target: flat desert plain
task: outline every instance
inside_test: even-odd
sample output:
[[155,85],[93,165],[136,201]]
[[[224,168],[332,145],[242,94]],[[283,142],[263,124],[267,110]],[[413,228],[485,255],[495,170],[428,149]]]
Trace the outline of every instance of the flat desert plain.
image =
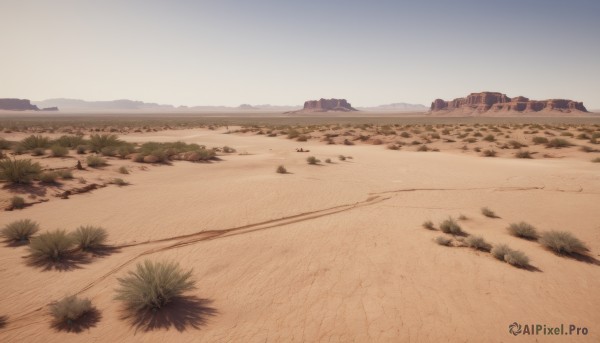
[[[600,165],[589,160],[599,155],[571,150],[552,150],[554,154],[571,151],[560,158],[543,158],[541,149],[534,159],[513,158],[512,154],[491,158],[460,149],[458,142],[454,149],[424,152],[403,145],[398,151],[374,144],[326,144],[319,139],[305,142],[236,131],[219,127],[118,134],[126,142],[180,142],[233,147],[238,152],[218,155],[220,160],[207,163],[176,161],[166,164],[141,164],[128,159],[108,158],[109,166],[73,171],[74,177],[100,183],[115,178],[125,178],[129,186],[110,185],[64,199],[53,196],[65,186],[37,187],[33,198],[49,199],[23,209],[0,212],[0,227],[24,218],[39,222],[42,232],[59,228],[71,231],[83,224],[106,228],[111,251],[65,264],[60,268],[29,264],[27,245],[0,244],[0,342],[266,342],[510,342],[514,341],[599,342],[600,334]],[[143,260],[178,262],[185,271],[191,269],[197,287],[153,318],[125,317],[121,302],[114,299],[118,281]],[[586,244],[590,251],[584,256],[557,255],[534,240],[526,240],[510,235],[506,227],[525,220],[540,232],[568,231]],[[48,304],[73,294],[90,299],[96,309],[95,318],[75,332],[53,328]],[[494,258],[488,251],[469,248],[465,242],[469,236],[481,236],[491,245],[505,244],[526,254],[530,260],[527,268],[519,268]],[[511,335],[508,326],[515,322],[523,326],[532,324],[587,328],[586,336]],[[77,155],[71,150],[69,158],[35,157],[46,168],[73,168]],[[453,217],[466,234],[453,236],[439,231],[441,221]],[[4,205],[13,195],[26,192],[5,185],[0,191]],[[18,132],[0,134],[5,140],[18,141],[30,134]],[[435,243],[437,236],[451,238],[450,247]],[[305,159],[313,155],[322,162],[312,166]],[[483,216],[481,208],[488,207],[496,217]],[[121,165],[129,169],[127,176],[116,172]],[[434,231],[422,227],[429,219],[434,225]],[[286,174],[275,173],[279,165],[286,166]],[[310,153],[295,152],[300,147]]]

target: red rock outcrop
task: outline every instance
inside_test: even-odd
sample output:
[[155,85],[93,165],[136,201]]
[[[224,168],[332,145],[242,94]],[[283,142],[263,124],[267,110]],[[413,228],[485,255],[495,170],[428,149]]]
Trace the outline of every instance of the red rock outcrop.
[[320,100],[310,100],[305,102],[304,105],[303,112],[317,112],[338,111],[342,111],[346,112],[351,111],[356,111],[347,100],[343,99],[325,99],[321,98]]
[[538,112],[542,111],[571,113],[569,112],[588,112],[583,103],[565,99],[553,99],[537,101],[522,96],[518,96],[511,99],[504,94],[496,92],[481,92],[479,93],[472,93],[464,98],[457,98],[451,101],[445,101],[441,99],[435,99],[432,103],[430,108],[431,112],[458,112],[462,114],[477,114],[507,112]]
[[0,100],[0,110],[23,111],[28,110],[32,110],[37,111],[40,109],[35,105],[31,105],[30,100],[24,99],[4,98]]

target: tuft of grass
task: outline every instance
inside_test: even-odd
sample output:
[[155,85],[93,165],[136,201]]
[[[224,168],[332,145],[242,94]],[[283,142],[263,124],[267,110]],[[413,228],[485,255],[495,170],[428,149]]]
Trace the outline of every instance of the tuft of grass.
[[481,213],[485,216],[491,218],[500,218],[495,214],[496,213],[487,207],[483,207],[482,209],[481,207]]
[[444,236],[439,236],[435,238],[435,242],[440,245],[446,246],[450,246],[452,241],[452,239]]
[[99,156],[93,155],[86,157],[87,166],[95,168],[107,165],[107,163],[105,159]]
[[93,310],[92,304],[90,300],[86,298],[79,298],[75,295],[65,297],[59,301],[55,302],[50,305],[50,314],[52,315],[55,326],[67,326],[67,328],[73,325],[85,315]]
[[41,156],[45,155],[46,151],[46,149],[44,148],[34,148],[31,153],[32,156]]
[[551,148],[560,148],[569,147],[573,145],[573,144],[568,141],[569,140],[558,138],[554,138],[546,143],[546,147]]
[[61,178],[62,179],[73,179],[73,175],[71,171],[69,170],[59,170],[57,171],[56,172],[57,176]]
[[465,243],[467,246],[477,250],[486,251],[490,251],[491,247],[491,245],[485,241],[483,237],[471,235],[472,236],[468,236],[465,240]]
[[490,134],[486,136],[482,139],[489,142],[493,142],[497,139],[492,135]]
[[104,228],[93,226],[80,226],[71,234],[75,245],[80,249],[84,251],[99,249],[105,246],[105,243],[108,237],[108,234]]
[[68,155],[68,148],[59,145],[55,145],[50,148],[52,157],[63,157],[67,155]]
[[117,300],[123,301],[127,309],[136,311],[147,310],[159,310],[175,298],[180,296],[185,292],[194,288],[196,282],[191,279],[192,271],[183,271],[177,263],[171,262],[153,262],[149,260],[137,264],[135,271],[129,271],[126,277],[118,278],[120,287],[116,290],[117,294],[115,298]]
[[431,230],[435,230],[435,228],[433,222],[430,220],[425,221],[422,225],[425,228]]
[[68,234],[63,230],[56,230],[54,231],[44,233],[31,239],[29,249],[30,247],[31,256],[36,259],[41,260],[59,261],[66,257],[73,246],[74,242],[72,236]]
[[277,167],[276,172],[281,174],[285,174],[287,173],[287,169],[282,165],[281,165]]
[[512,251],[506,244],[499,244],[494,246],[491,250],[491,252],[492,256],[499,260],[504,261],[505,255]]
[[529,151],[524,150],[520,150],[515,154],[516,158],[532,159],[533,158],[532,155]]
[[536,228],[532,225],[525,222],[521,222],[517,223],[511,223],[507,229],[511,235],[522,238],[531,240],[535,240],[538,238],[538,234]]
[[488,149],[483,151],[483,156],[486,157],[495,157],[497,153],[495,150],[491,149]]
[[114,184],[121,187],[122,186],[126,186],[130,184],[126,181],[120,178],[114,178],[108,183],[113,184]]
[[21,209],[25,207],[25,199],[19,196],[13,196],[10,201],[10,207],[13,209]]
[[534,144],[546,144],[548,143],[548,139],[545,137],[535,136],[537,137],[533,137],[532,140]]
[[9,159],[8,158],[0,160],[0,180],[5,180],[14,183],[26,184],[31,182],[31,180],[39,175],[41,171],[41,167],[39,163],[33,162],[29,159]]
[[21,141],[19,145],[25,149],[26,150],[32,150],[38,148],[46,149],[50,147],[51,143],[50,138],[39,135],[32,135],[28,137],[27,137]]
[[315,165],[319,163],[321,161],[317,159],[317,158],[313,156],[310,156],[305,160],[309,163],[307,164]]
[[224,146],[222,149],[223,152],[226,153],[235,153],[236,151],[237,150],[228,146]]
[[85,154],[87,150],[87,146],[83,145],[78,145],[76,148],[76,153],[79,154]]
[[426,145],[420,145],[418,149],[416,150],[419,152],[426,152],[430,150],[428,146]]
[[118,172],[122,174],[129,174],[129,170],[124,166],[120,166],[122,167],[119,167]]
[[345,161],[346,159],[347,158],[343,155],[339,155],[338,158],[340,161]]
[[443,221],[440,225],[440,230],[445,233],[455,234],[453,235],[461,234],[463,233],[462,229],[460,226],[453,218],[449,217],[449,218]]
[[13,221],[5,226],[0,233],[3,238],[7,241],[16,242],[24,242],[28,241],[33,235],[39,231],[39,224],[29,219],[23,219],[21,220]]
[[589,250],[585,244],[569,232],[563,231],[549,231],[541,234],[539,241],[542,245],[546,247],[559,254],[565,254],[569,255],[574,254],[585,254]]
[[103,148],[114,146],[118,146],[124,143],[123,141],[119,140],[117,135],[113,134],[91,134],[89,142],[90,150],[99,154]]
[[52,184],[56,183],[56,180],[58,176],[57,173],[53,172],[45,172],[39,175],[39,181],[45,184]]
[[514,250],[510,250],[505,254],[504,259],[506,262],[514,266],[523,268],[529,266],[529,259],[522,251]]

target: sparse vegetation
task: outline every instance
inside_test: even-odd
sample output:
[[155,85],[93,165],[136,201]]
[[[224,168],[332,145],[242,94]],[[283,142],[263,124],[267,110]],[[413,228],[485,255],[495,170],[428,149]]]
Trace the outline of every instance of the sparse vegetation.
[[487,207],[483,207],[482,209],[481,207],[481,213],[485,216],[491,218],[498,218],[494,211],[493,211]]
[[107,165],[107,163],[106,159],[96,155],[91,155],[86,157],[86,162],[89,167],[96,168],[101,167]]
[[86,298],[79,298],[75,295],[65,297],[59,301],[51,304],[50,307],[50,312],[56,326],[65,326],[68,328],[73,325],[78,320],[88,313],[93,310],[92,304],[90,300]]
[[50,147],[51,143],[50,138],[39,135],[32,135],[22,140],[19,144],[22,147],[26,150],[33,150],[37,148],[46,149]]
[[514,250],[510,250],[504,255],[504,260],[508,263],[514,266],[521,267],[525,267],[529,266],[529,259],[522,251]]
[[113,134],[93,134],[90,136],[89,145],[91,152],[100,153],[103,148],[110,147],[115,147],[120,145],[124,143],[123,141],[119,140],[117,135]]
[[7,241],[16,242],[25,242],[29,240],[33,235],[39,231],[39,224],[29,219],[23,219],[21,220],[13,221],[5,226],[0,233],[3,238]]
[[276,172],[281,174],[285,174],[287,173],[287,169],[282,165],[279,165],[276,170]]
[[581,241],[569,232],[563,231],[549,231],[541,234],[539,241],[542,245],[546,247],[559,254],[585,254],[588,250],[587,246]]
[[129,170],[124,166],[120,166],[122,167],[119,167],[118,172],[122,174],[129,174]]
[[491,245],[485,241],[483,237],[479,236],[471,235],[466,238],[464,242],[467,246],[477,250],[485,251],[489,251],[491,249]]
[[10,201],[10,207],[13,209],[21,209],[25,207],[25,199],[19,196],[13,196]]
[[52,157],[63,157],[67,155],[68,155],[68,149],[65,147],[59,145],[55,145],[50,148]]
[[440,225],[440,229],[442,232],[456,235],[461,234],[463,233],[462,229],[460,226],[453,218],[449,217],[449,218],[443,221]]
[[524,150],[520,150],[515,154],[516,158],[532,159],[533,158],[532,155],[529,151]]
[[522,238],[531,240],[535,240],[538,238],[538,234],[536,228],[532,225],[525,222],[521,222],[517,223],[511,223],[507,229],[511,235]]
[[340,161],[345,161],[346,159],[347,158],[343,155],[339,155],[338,158]]
[[319,161],[316,157],[312,156],[308,156],[310,157],[307,157],[306,162],[307,160],[308,164],[315,165],[319,163],[320,163],[320,159]]
[[45,184],[52,184],[56,183],[56,180],[58,176],[57,173],[53,172],[44,172],[40,174],[39,177],[40,182],[44,183]]
[[558,138],[554,138],[554,139],[549,140],[547,144],[546,143],[546,147],[551,148],[560,148],[569,147],[573,145],[568,141],[565,139]]
[[86,251],[103,248],[107,239],[108,235],[105,229],[100,227],[90,226],[80,226],[71,234],[75,245],[80,249]]
[[185,292],[194,288],[195,282],[191,279],[192,271],[183,271],[175,262],[153,262],[146,259],[144,262],[137,264],[135,271],[129,271],[126,277],[117,279],[121,288],[116,289],[117,294],[116,299],[124,302],[125,306],[130,310],[138,311],[145,310],[159,310],[170,302],[174,298],[180,296]]
[[56,231],[46,232],[31,239],[29,249],[30,247],[31,256],[38,260],[47,260],[56,262],[62,260],[70,251],[74,242],[72,236],[68,234],[63,230],[54,230]]
[[59,178],[67,180],[68,179],[73,179],[73,175],[71,171],[69,170],[65,169],[63,170],[59,170],[55,172]]
[[431,230],[435,230],[435,228],[433,222],[430,220],[425,221],[422,225],[425,228]]
[[491,252],[492,256],[502,261],[504,261],[505,256],[508,252],[513,251],[505,244],[499,244],[494,246],[491,250]]
[[41,171],[41,167],[39,163],[33,162],[29,159],[9,159],[8,158],[0,160],[0,180],[5,180],[14,183],[26,184],[31,182],[31,180],[39,175]]
[[452,241],[452,239],[444,236],[439,236],[435,238],[435,242],[440,245],[446,246],[450,246]]
[[483,156],[486,157],[495,157],[497,153],[496,152],[496,151],[492,149],[488,149],[483,151]]
[[545,137],[535,136],[537,137],[533,137],[532,140],[534,144],[546,144],[548,143],[548,139]]
[[122,186],[126,186],[130,184],[126,181],[120,178],[114,178],[110,180],[110,184],[114,184],[121,187]]

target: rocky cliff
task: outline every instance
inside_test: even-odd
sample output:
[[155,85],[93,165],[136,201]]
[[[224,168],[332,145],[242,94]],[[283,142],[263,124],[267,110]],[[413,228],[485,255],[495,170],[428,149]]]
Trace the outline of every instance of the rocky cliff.
[[350,106],[352,105],[344,99],[325,99],[321,98],[320,100],[309,100],[304,103],[303,112],[317,112],[338,111],[342,111],[346,112],[351,111],[358,111],[354,108]]
[[0,100],[0,110],[20,111],[24,111],[31,110],[37,111],[40,109],[35,105],[31,105],[30,100],[24,99],[4,98]]
[[441,99],[437,99],[432,102],[430,109],[432,113],[441,114],[438,112],[457,114],[497,114],[520,112],[518,113],[538,112],[584,113],[588,112],[583,103],[565,99],[534,100],[521,96],[510,98],[504,94],[496,92],[482,92],[478,93],[471,93],[467,97],[446,101]]

